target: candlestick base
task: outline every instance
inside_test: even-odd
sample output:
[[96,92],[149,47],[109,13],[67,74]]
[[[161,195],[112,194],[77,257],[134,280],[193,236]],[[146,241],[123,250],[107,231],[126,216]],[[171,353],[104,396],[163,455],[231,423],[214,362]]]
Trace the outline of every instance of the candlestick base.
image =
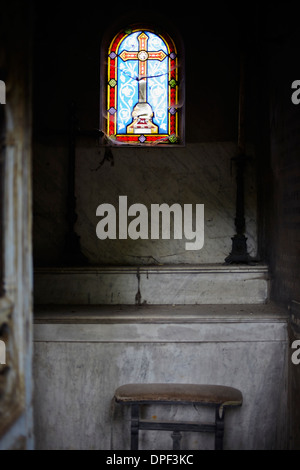
[[250,256],[247,251],[247,238],[242,234],[236,234],[232,239],[232,250],[228,257],[226,257],[225,262],[226,264],[242,263],[246,264],[251,262],[252,260]]

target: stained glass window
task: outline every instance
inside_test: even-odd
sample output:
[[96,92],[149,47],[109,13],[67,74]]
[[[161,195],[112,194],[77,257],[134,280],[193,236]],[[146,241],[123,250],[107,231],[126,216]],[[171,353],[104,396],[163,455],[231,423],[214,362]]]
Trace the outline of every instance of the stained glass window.
[[108,51],[107,86],[107,137],[116,143],[126,143],[134,145],[147,144],[176,144],[181,143],[181,137],[179,131],[179,93],[178,56],[175,44],[169,35],[146,28],[134,28],[125,30],[117,34],[111,43]]

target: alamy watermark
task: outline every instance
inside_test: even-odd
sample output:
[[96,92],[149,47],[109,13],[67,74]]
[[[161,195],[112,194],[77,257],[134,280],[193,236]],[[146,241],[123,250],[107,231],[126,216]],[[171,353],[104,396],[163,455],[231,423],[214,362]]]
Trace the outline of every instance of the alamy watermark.
[[300,363],[300,340],[294,340],[291,346],[292,349],[296,349],[296,351],[294,351],[291,357],[292,363],[295,365],[299,365]]
[[0,104],[6,104],[6,86],[4,81],[0,80]]
[[96,212],[97,216],[102,217],[96,227],[96,235],[100,240],[109,239],[123,239],[131,238],[132,240],[143,239],[158,240],[160,237],[165,240],[171,239],[171,231],[174,239],[186,239],[185,250],[200,250],[204,245],[204,204],[196,204],[194,209],[192,204],[184,204],[183,207],[177,202],[170,206],[166,203],[158,204],[151,204],[150,213],[148,213],[148,209],[144,204],[136,203],[128,207],[127,196],[119,196],[118,218],[116,209],[112,204],[104,203],[98,206]]
[[300,102],[300,80],[296,80],[292,82],[291,88],[295,90],[292,94],[291,96],[291,100],[293,104],[298,105]]
[[0,365],[2,364],[6,364],[6,346],[4,341],[0,340]]

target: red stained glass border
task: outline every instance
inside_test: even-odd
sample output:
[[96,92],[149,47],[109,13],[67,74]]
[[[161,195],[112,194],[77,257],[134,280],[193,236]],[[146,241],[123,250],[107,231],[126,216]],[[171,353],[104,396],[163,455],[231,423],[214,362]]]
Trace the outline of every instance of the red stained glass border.
[[[155,134],[157,135],[146,134],[118,134],[115,136],[115,140],[121,142],[135,142],[140,144],[152,142],[156,142],[160,141],[165,142],[169,141],[169,135],[167,134]],[[141,135],[145,136],[145,142],[140,142],[139,137],[140,139]]]

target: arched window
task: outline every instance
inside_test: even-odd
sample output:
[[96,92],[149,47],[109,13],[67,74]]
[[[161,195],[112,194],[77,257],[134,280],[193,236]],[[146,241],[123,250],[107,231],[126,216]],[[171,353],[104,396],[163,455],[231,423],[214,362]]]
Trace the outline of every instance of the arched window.
[[179,86],[180,80],[178,66],[178,54],[175,43],[168,34],[156,31],[150,28],[133,27],[118,33],[111,42],[107,52],[107,82],[106,105],[106,133],[111,142],[138,145],[160,144],[158,145],[183,144],[183,138],[179,125],[181,117],[179,103]]

